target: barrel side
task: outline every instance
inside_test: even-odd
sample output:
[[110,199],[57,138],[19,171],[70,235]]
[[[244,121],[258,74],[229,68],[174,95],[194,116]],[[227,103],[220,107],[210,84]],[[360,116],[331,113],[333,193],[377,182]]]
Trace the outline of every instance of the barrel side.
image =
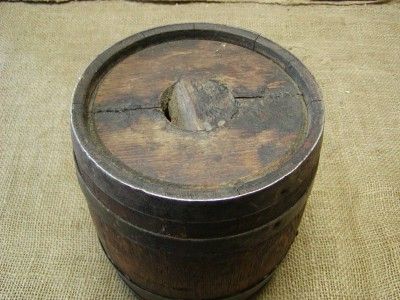
[[303,213],[310,188],[298,201],[290,217],[286,217],[284,224],[276,223],[274,233],[269,235],[267,231],[258,228],[241,234],[221,238],[201,239],[179,239],[166,235],[152,233],[125,222],[106,207],[92,193],[78,174],[79,181],[87,199],[89,210],[97,231],[99,239],[108,257],[125,279],[151,294],[160,295],[165,298],[192,299],[212,299],[233,296],[256,285],[271,274],[286,255],[297,234],[297,229]]

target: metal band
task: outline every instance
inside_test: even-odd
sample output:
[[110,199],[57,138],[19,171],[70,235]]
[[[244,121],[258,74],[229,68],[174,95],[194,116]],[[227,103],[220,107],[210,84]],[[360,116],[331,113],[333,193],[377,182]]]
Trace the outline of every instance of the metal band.
[[[169,236],[176,236],[199,239],[204,238],[213,238],[229,236],[246,232],[268,224],[287,224],[284,219],[282,223],[282,216],[287,210],[292,208],[311,189],[313,177],[310,181],[303,185],[306,189],[301,188],[286,196],[285,203],[280,202],[268,208],[257,213],[243,218],[217,222],[181,222],[157,217],[150,215],[146,215],[133,209],[123,206],[111,195],[106,194],[100,187],[96,186],[91,177],[83,172],[75,160],[76,170],[83,183],[95,198],[113,213],[125,221],[145,230],[156,233],[168,232]],[[275,229],[280,229],[276,226]]]
[[[140,287],[131,281],[125,276],[117,269],[118,274],[122,279],[128,286],[132,291],[142,298],[146,299],[157,300],[177,300],[177,298],[169,298],[158,295],[148,291]],[[216,299],[220,300],[240,300],[247,299],[254,294],[259,290],[266,284],[267,284],[272,277],[273,273],[272,273],[266,277],[260,282],[246,290],[239,293],[235,295]]]
[[235,249],[239,252],[262,243],[277,234],[287,226],[299,213],[303,209],[307,199],[307,195],[303,195],[299,201],[293,206],[278,218],[271,222],[252,230],[239,234],[217,238],[199,239],[195,239],[174,237],[159,233],[151,232],[127,222],[111,211],[100,202],[96,198],[84,183],[78,172],[77,176],[82,189],[86,197],[91,213],[96,215],[102,222],[113,228],[122,235],[134,242],[152,248],[157,248],[161,240],[164,248],[168,251],[176,251],[182,247],[187,252],[193,254],[201,254],[205,246],[210,251],[215,251],[219,253],[231,252]]

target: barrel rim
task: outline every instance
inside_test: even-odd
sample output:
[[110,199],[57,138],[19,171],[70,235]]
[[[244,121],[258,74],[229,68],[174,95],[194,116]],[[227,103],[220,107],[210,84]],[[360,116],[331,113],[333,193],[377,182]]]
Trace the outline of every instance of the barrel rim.
[[[71,126],[73,138],[87,160],[99,171],[116,183],[134,191],[139,191],[151,196],[179,201],[223,201],[245,196],[262,191],[285,179],[301,167],[316,149],[322,139],[324,119],[324,110],[321,93],[315,79],[307,69],[296,57],[286,50],[273,42],[255,33],[242,29],[215,24],[205,23],[184,23],[158,27],[135,34],[115,44],[103,52],[89,65],[81,77],[75,90],[73,103],[71,109]],[[282,67],[295,82],[303,93],[307,108],[310,123],[308,133],[302,145],[281,168],[257,179],[253,182],[247,182],[235,188],[234,193],[217,195],[215,192],[203,191],[190,192],[190,197],[176,192],[176,187],[168,190],[159,187],[155,184],[141,185],[128,174],[130,169],[126,170],[109,159],[105,159],[104,155],[98,151],[97,146],[89,138],[89,130],[86,125],[86,118],[85,103],[94,81],[116,57],[120,56],[136,43],[144,39],[155,38],[167,34],[182,34],[182,32],[192,34],[196,39],[196,34],[208,34],[207,38],[216,40],[233,39],[232,43],[245,47],[267,57]]]

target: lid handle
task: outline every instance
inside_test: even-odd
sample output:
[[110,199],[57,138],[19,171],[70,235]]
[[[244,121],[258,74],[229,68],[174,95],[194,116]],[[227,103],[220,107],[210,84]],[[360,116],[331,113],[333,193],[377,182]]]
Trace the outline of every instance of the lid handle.
[[224,84],[217,80],[181,79],[165,90],[161,98],[161,105],[166,116],[173,124],[182,129],[190,131],[210,131],[215,128],[223,126],[233,118],[236,114],[238,109],[233,96],[229,88]]

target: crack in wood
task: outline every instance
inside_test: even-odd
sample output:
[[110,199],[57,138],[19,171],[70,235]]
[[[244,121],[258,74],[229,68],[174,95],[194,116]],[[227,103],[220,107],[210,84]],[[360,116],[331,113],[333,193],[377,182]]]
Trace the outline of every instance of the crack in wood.
[[120,113],[132,111],[141,110],[162,109],[161,108],[161,106],[154,106],[150,107],[136,107],[128,108],[130,107],[114,109],[111,108],[107,109],[98,109],[89,113],[93,114],[102,113]]
[[234,99],[237,100],[252,99],[261,99],[265,98],[265,95],[260,95],[262,96],[234,96]]

